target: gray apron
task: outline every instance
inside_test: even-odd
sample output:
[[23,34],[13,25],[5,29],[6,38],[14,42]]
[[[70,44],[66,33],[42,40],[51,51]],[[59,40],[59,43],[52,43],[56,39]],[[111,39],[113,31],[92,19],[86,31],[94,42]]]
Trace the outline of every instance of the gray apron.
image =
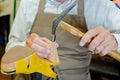
[[[57,72],[60,76],[61,80],[91,80],[90,77],[89,71],[89,67],[91,59],[91,52],[88,51],[86,47],[80,47],[79,44],[79,39],[68,32],[62,29],[58,28],[57,27],[56,36],[56,41],[59,45],[58,51],[61,64],[58,67],[58,72]],[[51,34],[52,30],[52,25],[53,21],[57,15],[52,14],[44,13],[44,1],[46,0],[41,0],[39,7],[39,9],[37,15],[30,33],[36,33],[40,36],[42,37],[46,37],[51,40],[52,36]],[[79,6],[78,11],[79,15],[68,15],[64,17],[63,21],[64,21],[74,26],[80,30],[84,32],[87,30],[84,15],[84,0],[79,0],[78,5],[79,3]],[[43,80],[49,80],[44,75]]]
[[[79,44],[79,39],[76,37],[72,35],[68,32],[58,27],[56,33],[56,41],[59,45],[58,51],[61,63],[58,68],[59,68],[59,73],[62,80],[90,80],[88,75],[89,71],[89,66],[91,58],[91,54],[87,49],[86,47],[80,47]],[[53,21],[57,15],[44,13],[44,1],[46,0],[41,0],[41,2],[39,8],[38,13],[36,17],[35,21],[32,28],[31,33],[36,33],[40,35],[42,37],[46,37],[50,39],[51,40],[52,25]],[[76,27],[82,31],[86,31],[86,25],[84,15],[84,7],[83,9],[84,4],[84,0],[79,0],[79,7],[78,9],[79,15],[68,15],[64,17],[63,21],[64,21]]]

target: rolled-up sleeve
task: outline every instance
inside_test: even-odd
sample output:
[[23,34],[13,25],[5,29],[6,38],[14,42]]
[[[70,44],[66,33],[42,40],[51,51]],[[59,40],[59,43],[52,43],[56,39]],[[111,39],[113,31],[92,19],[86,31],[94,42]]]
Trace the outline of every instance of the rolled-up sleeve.
[[107,10],[104,22],[104,26],[107,26],[105,27],[111,31],[111,33],[113,33],[113,34],[116,39],[118,46],[118,47],[117,51],[120,52],[120,9],[116,6],[114,2],[107,2],[109,3],[106,8],[107,8]]
[[25,44],[25,39],[26,41],[27,37],[26,33],[27,35],[26,30],[27,30],[26,27],[26,21],[25,16],[26,16],[25,12],[26,6],[25,8],[25,3],[24,2],[26,1],[21,0],[20,5],[18,9],[17,14],[13,23],[13,25],[10,32],[9,36],[9,40],[6,46],[6,51],[10,49],[12,47],[18,45],[24,46]]
[[11,47],[18,46],[18,45],[21,46],[25,46],[25,43],[27,39],[29,36],[29,32],[30,32],[36,16],[38,9],[38,5],[39,7],[40,0],[21,0],[20,5],[17,12],[15,19],[13,23],[13,25],[10,32],[8,44],[6,46],[6,51],[10,49]]

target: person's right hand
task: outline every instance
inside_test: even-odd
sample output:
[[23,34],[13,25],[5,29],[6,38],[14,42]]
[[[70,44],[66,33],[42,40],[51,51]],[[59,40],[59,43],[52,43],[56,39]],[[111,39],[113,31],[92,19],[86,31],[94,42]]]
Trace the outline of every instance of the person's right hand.
[[[36,33],[32,33],[28,39],[26,41],[26,46],[29,47],[34,50],[37,54],[39,56],[43,58],[46,58],[50,52],[50,46],[48,45],[52,42],[50,40],[44,37],[39,37]],[[58,46],[58,44],[56,44],[56,49]]]
[[106,28],[102,26],[99,26],[90,30],[88,30],[88,33],[87,31],[81,39],[80,42],[80,46],[84,46],[85,44],[89,42],[88,48],[90,51],[94,51],[94,52],[99,54],[100,56],[104,56],[114,50],[117,50],[118,46],[117,42],[115,38],[110,32],[110,31],[106,29]]

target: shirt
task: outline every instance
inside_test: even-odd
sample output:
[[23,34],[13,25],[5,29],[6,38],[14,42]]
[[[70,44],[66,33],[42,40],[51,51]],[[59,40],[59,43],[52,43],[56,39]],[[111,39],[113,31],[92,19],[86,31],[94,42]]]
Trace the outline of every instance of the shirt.
[[[44,8],[44,12],[47,13],[56,14],[60,14],[63,10],[64,9],[70,4],[76,0],[70,0],[66,1],[63,3],[58,2],[55,0],[45,0],[46,2]],[[67,14],[77,15],[78,14],[77,9],[78,5],[76,3],[76,6]]]
[[[94,28],[98,26],[103,26],[107,29],[111,31],[116,39],[118,44],[118,51],[120,51],[120,21],[119,23],[120,19],[120,9],[116,7],[116,6],[112,1],[108,0],[84,0],[84,13],[88,29],[90,29]],[[17,12],[17,14],[12,27],[11,30],[9,37],[9,41],[6,47],[6,51],[10,49],[12,47],[18,45],[25,46],[25,42],[29,36],[29,33],[30,31],[36,16],[38,9],[38,5],[39,7],[40,0],[21,0],[21,2],[19,8]],[[58,10],[58,12],[61,12],[61,8],[62,9],[66,8],[66,6],[62,6],[63,5],[65,4],[60,4],[62,7],[63,8],[59,7],[56,7],[59,9],[54,9],[56,8],[55,6],[53,10]],[[50,0],[46,0],[46,1],[45,5],[46,4],[53,5],[48,1]],[[44,11],[47,12],[45,9],[46,9],[46,5],[45,6]],[[69,1],[71,0],[67,0]]]

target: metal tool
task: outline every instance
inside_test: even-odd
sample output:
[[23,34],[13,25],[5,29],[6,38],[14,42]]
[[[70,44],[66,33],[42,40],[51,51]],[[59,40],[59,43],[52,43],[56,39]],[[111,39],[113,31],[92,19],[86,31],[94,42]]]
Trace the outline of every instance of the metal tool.
[[[53,22],[53,26],[52,26],[52,40],[53,42],[56,41],[56,29],[58,27],[58,25],[64,26],[65,30],[67,30],[68,32],[72,33],[73,35],[78,36],[79,38],[82,37],[84,35],[84,33],[82,33],[82,32],[76,29],[73,27],[70,28],[70,27],[68,27],[68,26],[72,26],[66,23],[62,22],[62,19],[75,5],[78,0],[74,0],[72,4],[67,7]],[[115,51],[110,52],[108,55],[114,58],[114,59],[116,59],[116,60],[120,61],[120,57],[119,58],[120,54],[117,52]],[[57,73],[58,74],[57,79],[52,79],[52,80],[63,80],[60,78],[60,74],[59,73]],[[56,72],[59,72],[59,70],[57,66],[54,67],[54,69]],[[67,26],[67,27],[66,27]],[[68,28],[67,27],[68,27]],[[72,29],[73,28],[73,29]]]
[[53,22],[52,31],[52,41],[54,42],[56,39],[56,29],[58,25],[64,16],[77,4],[75,3],[79,0],[72,0],[72,2],[69,6],[68,4],[68,7],[64,10],[63,11],[60,15],[59,14]]
[[[64,16],[75,6],[78,0],[72,0],[72,2],[69,6],[68,4],[68,7],[64,10],[63,11],[60,15],[59,14],[53,22],[52,31],[52,41],[55,42],[56,40],[56,29],[58,26],[58,25]],[[57,78],[55,79],[51,79],[54,80],[62,80],[60,77],[59,70],[57,66],[54,66],[55,73],[56,71],[57,73]]]
[[[82,36],[83,38],[84,33],[80,31],[80,30],[69,24],[64,22],[65,21],[61,21],[58,25],[60,27],[65,30],[69,32],[73,35],[78,37],[80,39]],[[116,51],[110,51],[112,52],[108,53],[109,56],[120,62],[120,53]]]

